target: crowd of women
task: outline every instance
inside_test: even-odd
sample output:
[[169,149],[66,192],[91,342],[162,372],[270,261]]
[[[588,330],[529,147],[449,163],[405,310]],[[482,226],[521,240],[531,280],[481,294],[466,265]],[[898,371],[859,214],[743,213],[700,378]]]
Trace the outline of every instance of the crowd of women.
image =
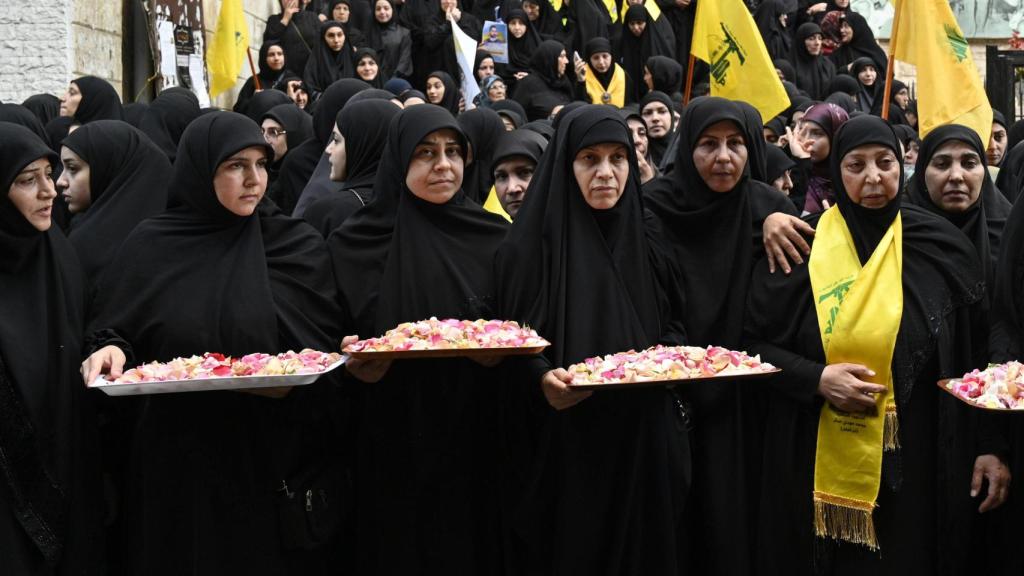
[[[907,86],[896,82],[890,119],[877,116],[879,61],[857,16],[841,1],[809,5],[788,16],[767,0],[756,12],[770,50],[794,51],[795,64],[777,61],[780,75],[793,78],[790,110],[766,120],[749,104],[702,95],[681,106],[681,66],[670,56],[693,2],[677,0],[654,18],[641,3],[627,8],[619,32],[586,12],[604,3],[502,5],[512,38],[509,65],[478,56],[481,101],[465,112],[452,68],[415,76],[447,61],[445,22],[489,18],[487,9],[442,0],[437,17],[388,1],[339,0],[316,12],[289,0],[268,25],[259,79],[244,86],[235,111],[203,110],[185,88],[164,89],[150,104],[122,104],[112,85],[93,77],[75,78],[61,98],[43,95],[0,107],[0,553],[7,574],[304,574],[1021,574],[1024,562],[1015,550],[1024,498],[1011,479],[1021,474],[1024,432],[1017,420],[970,408],[937,390],[936,380],[1024,356],[1024,208],[1013,205],[1024,182],[1024,128],[997,115],[990,143],[965,126],[944,125],[919,140]],[[305,387],[109,398],[84,385],[139,364],[210,352],[238,355],[312,348],[325,351],[428,317],[516,319],[552,342],[543,354],[520,359],[355,361]],[[755,353],[783,370],[770,380],[594,392],[573,391],[567,367],[588,357],[658,345],[718,346]],[[829,27],[841,32],[828,58],[820,52]],[[867,485],[867,509],[842,507]],[[569,78],[573,45],[587,52]],[[834,421],[871,431],[850,437]],[[805,20],[791,39],[786,19]],[[310,33],[323,41],[303,54]]]

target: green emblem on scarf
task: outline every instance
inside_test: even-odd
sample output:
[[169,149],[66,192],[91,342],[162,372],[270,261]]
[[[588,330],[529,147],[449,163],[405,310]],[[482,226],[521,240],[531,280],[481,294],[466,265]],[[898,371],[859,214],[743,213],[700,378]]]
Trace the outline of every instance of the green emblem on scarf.
[[962,34],[956,27],[946,24],[944,26],[947,40],[954,54],[957,59],[958,63],[962,62],[967,58],[969,46],[967,41]]

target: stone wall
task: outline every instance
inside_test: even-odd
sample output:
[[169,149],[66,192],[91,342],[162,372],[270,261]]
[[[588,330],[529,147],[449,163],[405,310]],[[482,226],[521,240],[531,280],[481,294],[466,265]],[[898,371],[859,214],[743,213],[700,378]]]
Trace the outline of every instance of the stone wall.
[[72,65],[70,55],[71,37],[70,31],[71,7],[67,0],[3,0],[0,12],[0,74],[0,100],[12,103],[19,103],[32,94],[40,93],[63,94],[70,78]]
[[[124,24],[122,0],[69,0],[67,3],[72,5],[71,20],[71,42],[70,67],[71,75],[67,80],[86,75],[92,75],[108,80],[124,98],[122,49]],[[132,95],[128,95],[129,101]]]

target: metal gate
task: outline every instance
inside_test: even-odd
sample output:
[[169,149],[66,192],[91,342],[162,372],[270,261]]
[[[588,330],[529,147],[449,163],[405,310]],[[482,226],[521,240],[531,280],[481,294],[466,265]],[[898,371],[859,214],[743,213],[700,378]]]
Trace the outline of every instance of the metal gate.
[[992,106],[1005,114],[1010,122],[1024,118],[1024,50],[999,50],[997,46],[990,45],[986,47],[986,73],[985,88]]

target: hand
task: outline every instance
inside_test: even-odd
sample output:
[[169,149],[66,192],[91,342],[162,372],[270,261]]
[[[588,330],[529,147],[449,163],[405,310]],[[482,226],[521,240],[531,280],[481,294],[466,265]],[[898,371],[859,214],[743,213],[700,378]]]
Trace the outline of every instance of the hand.
[[769,272],[773,274],[778,266],[787,276],[792,270],[789,260],[796,264],[804,264],[804,259],[802,255],[810,255],[811,248],[804,238],[803,234],[814,235],[815,229],[799,218],[780,212],[768,215],[763,224],[763,242],[769,265]]
[[795,132],[787,125],[786,132],[786,137],[789,143],[790,152],[794,158],[801,159],[805,159],[810,157],[809,148],[813,147],[813,140],[808,140],[803,138],[799,130]]
[[584,82],[586,78],[586,63],[581,59],[576,61],[574,67],[577,79],[580,82]]
[[979,507],[979,513],[983,513],[997,508],[1003,504],[1007,498],[1011,477],[1010,472],[1006,466],[995,454],[979,455],[975,460],[971,485],[971,498],[977,497],[981,490],[983,479],[988,479],[988,491],[986,497]]
[[517,80],[520,80],[525,77],[528,76],[528,72],[523,71],[525,72],[516,72],[514,75]]
[[572,376],[561,367],[547,372],[543,377],[541,384],[542,390],[549,404],[557,410],[564,410],[577,404],[592,395],[592,391],[576,391],[568,388],[567,384],[572,382]]
[[110,345],[102,348],[94,353],[82,363],[81,370],[85,384],[88,385],[93,382],[102,374],[106,374],[112,379],[117,379],[122,375],[124,366],[126,362],[126,357],[123,351],[116,346]]
[[637,163],[640,173],[641,185],[649,181],[655,177],[655,172],[644,156],[637,154]]
[[[375,383],[381,380],[387,372],[391,364],[390,360],[383,361],[379,360],[358,360],[350,357],[345,364],[347,371],[360,381],[367,383]],[[359,337],[356,335],[344,336],[340,347],[343,352],[345,347],[358,341]]]
[[319,18],[320,22],[324,22],[327,21],[327,16],[323,14],[319,14]]
[[459,112],[461,113],[465,111],[465,101],[464,97],[460,97],[458,105]]
[[827,365],[822,374],[818,388],[818,393],[837,409],[846,412],[866,412],[876,408],[876,394],[884,393],[888,388],[861,380],[860,378],[875,376],[875,372],[862,365],[846,363]]
[[827,3],[823,2],[820,2],[809,7],[806,11],[808,15],[813,15],[818,13],[823,12],[827,9]]
[[452,9],[447,12],[447,14],[451,20],[455,22],[459,22],[461,18],[461,11],[457,7],[453,7]]

